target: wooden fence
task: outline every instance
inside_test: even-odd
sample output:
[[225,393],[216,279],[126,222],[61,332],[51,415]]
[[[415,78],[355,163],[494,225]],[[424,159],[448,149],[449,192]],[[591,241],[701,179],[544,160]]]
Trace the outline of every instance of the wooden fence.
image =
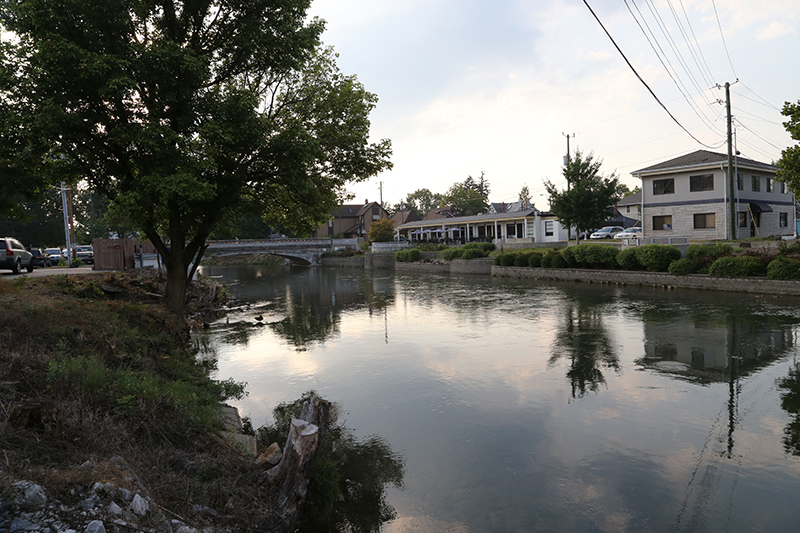
[[92,243],[94,256],[94,270],[123,270],[136,268],[134,254],[140,250],[142,243],[134,239],[93,239]]

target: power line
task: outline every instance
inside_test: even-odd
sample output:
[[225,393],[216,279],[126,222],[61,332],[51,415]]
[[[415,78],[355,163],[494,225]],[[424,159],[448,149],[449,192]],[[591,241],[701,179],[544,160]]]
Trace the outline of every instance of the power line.
[[712,4],[718,25],[723,44],[732,72],[737,80],[738,82],[738,76],[733,65],[728,49],[724,35],[719,17],[715,2],[716,1],[712,0]]
[[698,139],[681,124],[672,114],[643,79],[636,70],[622,51],[589,4],[587,0],[583,0],[584,3],[598,23],[604,31],[627,64],[632,71],[659,104],[678,126],[682,129],[693,139],[700,145],[710,148],[712,147],[702,142]]

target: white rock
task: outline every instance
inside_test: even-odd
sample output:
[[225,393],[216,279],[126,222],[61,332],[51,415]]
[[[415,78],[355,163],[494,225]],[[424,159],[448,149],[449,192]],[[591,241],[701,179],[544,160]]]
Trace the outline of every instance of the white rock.
[[146,499],[142,497],[137,493],[134,497],[132,502],[129,507],[132,512],[138,516],[142,516],[146,515],[149,510],[149,504]]
[[94,520],[89,523],[83,533],[106,533],[106,529],[102,521],[98,520]]
[[121,516],[123,512],[122,508],[115,502],[112,501],[109,505],[108,508],[109,513],[110,513],[116,516]]

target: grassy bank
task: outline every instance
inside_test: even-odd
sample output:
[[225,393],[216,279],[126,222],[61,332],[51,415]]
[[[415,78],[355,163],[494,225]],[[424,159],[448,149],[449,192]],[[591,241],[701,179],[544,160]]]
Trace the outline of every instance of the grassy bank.
[[[186,322],[176,320],[159,303],[157,295],[163,293],[163,284],[156,274],[135,273],[129,274],[56,275],[38,279],[20,277],[0,281],[0,465],[0,503],[14,480],[26,479],[44,485],[52,497],[73,506],[77,486],[111,481],[122,487],[140,482],[168,516],[179,516],[197,526],[212,524],[216,531],[242,529],[267,512],[270,502],[260,494],[257,480],[260,469],[230,446],[221,435],[220,401],[244,393],[241,385],[228,381],[218,382],[209,378],[210,364],[197,361],[191,348]],[[195,283],[190,292],[190,309],[197,312],[219,306],[222,293],[217,286]],[[196,506],[217,511],[199,517]],[[80,468],[88,462],[96,466],[90,469]]]

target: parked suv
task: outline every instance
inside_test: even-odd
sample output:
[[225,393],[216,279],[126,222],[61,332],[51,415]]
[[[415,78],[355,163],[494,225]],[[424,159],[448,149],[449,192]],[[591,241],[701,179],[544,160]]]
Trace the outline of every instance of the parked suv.
[[33,255],[32,261],[35,266],[47,267],[51,267],[51,260],[49,254],[44,253],[41,249],[37,248],[32,248],[28,251]]
[[84,264],[94,264],[93,251],[93,247],[90,245],[79,245],[75,247],[75,253],[77,258],[81,260]]
[[9,269],[16,274],[20,272],[23,265],[29,273],[34,270],[33,257],[18,240],[10,237],[0,238],[0,269]]

